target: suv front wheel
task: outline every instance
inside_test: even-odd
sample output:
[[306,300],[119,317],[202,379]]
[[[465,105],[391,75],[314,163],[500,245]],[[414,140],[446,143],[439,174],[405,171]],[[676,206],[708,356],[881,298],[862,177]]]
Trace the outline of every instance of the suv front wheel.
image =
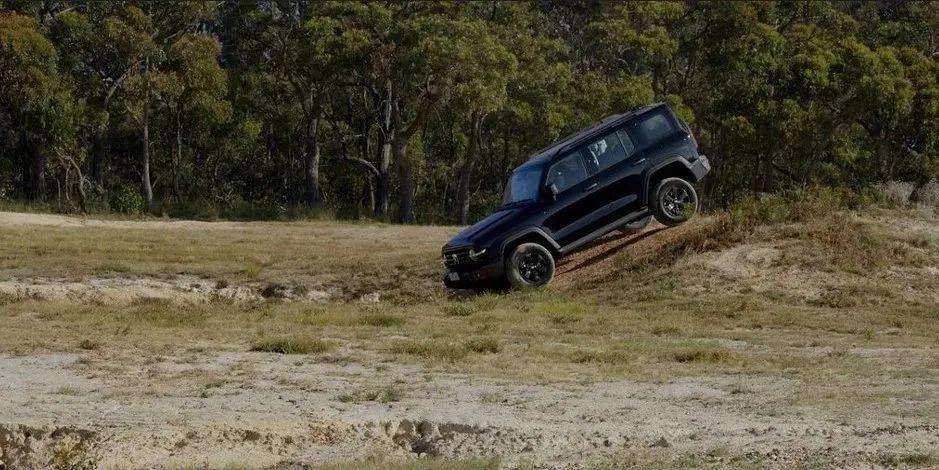
[[656,220],[667,226],[675,226],[687,221],[696,213],[698,206],[698,197],[694,188],[688,181],[680,178],[668,178],[661,181],[653,192],[652,203],[652,210]]
[[549,283],[555,274],[555,264],[553,256],[548,249],[538,243],[524,243],[514,249],[506,261],[506,276],[511,286],[515,288],[534,287],[543,286]]

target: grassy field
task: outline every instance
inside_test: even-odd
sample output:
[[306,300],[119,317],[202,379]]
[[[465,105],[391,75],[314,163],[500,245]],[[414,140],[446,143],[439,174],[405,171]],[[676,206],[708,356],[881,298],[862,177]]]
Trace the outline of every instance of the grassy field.
[[[449,295],[439,285],[437,251],[452,229],[321,223],[201,225],[177,229],[170,224],[145,229],[117,227],[16,227],[0,229],[0,260],[5,277],[29,278],[152,277],[196,276],[208,283],[240,283],[262,287],[274,283],[332,288],[341,291],[340,300],[323,302],[242,302],[223,300],[193,303],[143,298],[116,304],[4,297],[1,301],[7,316],[30,319],[6,322],[0,351],[17,355],[41,351],[79,351],[86,340],[111,348],[133,346],[158,351],[188,343],[231,349],[302,353],[422,363],[438,369],[532,381],[625,377],[655,381],[691,374],[789,371],[805,378],[834,372],[846,379],[866,374],[863,360],[843,352],[852,347],[887,348],[939,345],[935,276],[905,275],[894,268],[921,269],[939,265],[939,245],[935,233],[894,231],[870,214],[852,219],[755,230],[747,237],[753,247],[768,241],[785,246],[766,267],[767,271],[791,270],[793,285],[759,285],[759,276],[729,278],[701,253],[670,264],[653,256],[641,262],[622,258],[606,278],[590,278],[571,289],[461,296]],[[835,353],[808,358],[793,356],[788,348],[829,348]],[[353,300],[370,292],[379,293],[381,301],[365,303]],[[811,295],[797,284],[815,282]]]
[[[80,355],[89,369],[115,374],[172,356],[193,357],[244,353],[296,357],[299,363],[371,365],[376,371],[413,369],[430,381],[455,374],[503,383],[541,385],[629,380],[653,385],[717,377],[726,379],[729,396],[755,396],[749,385],[762,379],[790,383],[789,391],[759,398],[762,416],[784,415],[798,408],[844,416],[874,407],[896,418],[918,416],[934,423],[939,415],[939,401],[935,400],[939,367],[939,225],[931,209],[869,209],[829,212],[760,207],[741,213],[719,215],[648,253],[639,248],[604,258],[605,266],[579,278],[576,272],[559,287],[547,290],[471,295],[444,292],[439,282],[439,248],[456,229],[447,227],[411,227],[325,222],[269,223],[220,223],[80,220],[48,215],[9,215],[0,229],[0,273],[14,283],[87,282],[91,279],[193,279],[216,286],[237,285],[260,292],[275,284],[331,292],[326,301],[135,298],[119,301],[24,295],[23,290],[0,293],[0,353],[14,358],[63,353]],[[330,392],[343,405],[394,403],[407,396],[407,387],[392,381]],[[223,372],[184,377],[205,393],[240,381]],[[934,464],[935,453],[877,454],[875,459],[908,458]],[[466,468],[490,468],[492,461],[468,462]],[[581,265],[596,257],[578,255]],[[282,385],[300,381],[281,376]],[[496,394],[481,401],[499,402]]]

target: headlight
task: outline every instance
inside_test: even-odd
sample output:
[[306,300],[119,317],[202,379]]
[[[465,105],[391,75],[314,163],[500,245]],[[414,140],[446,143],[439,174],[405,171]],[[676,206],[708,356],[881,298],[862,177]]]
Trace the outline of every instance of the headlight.
[[474,248],[469,251],[469,257],[473,260],[475,261],[479,259],[485,254],[487,250],[485,249],[480,249],[478,250]]

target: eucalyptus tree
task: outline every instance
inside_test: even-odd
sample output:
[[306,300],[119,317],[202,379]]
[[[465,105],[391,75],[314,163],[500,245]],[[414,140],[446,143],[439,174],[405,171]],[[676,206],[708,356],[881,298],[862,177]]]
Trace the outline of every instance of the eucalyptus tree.
[[140,72],[143,62],[158,55],[159,49],[149,31],[152,27],[151,20],[145,12],[130,2],[92,2],[82,3],[56,16],[50,27],[50,36],[59,46],[59,58],[62,70],[72,77],[89,107],[89,112],[85,125],[90,128],[91,144],[88,172],[91,181],[100,187],[104,185],[104,173],[111,149],[108,144],[108,134],[112,129],[112,115],[122,113],[115,109],[113,100],[124,88],[128,78]]
[[49,144],[54,141],[55,122],[55,118],[66,99],[56,64],[55,46],[42,33],[35,18],[11,12],[0,12],[0,121],[3,138],[1,147],[5,155],[13,156],[15,165],[21,172],[22,190],[29,199],[41,201],[47,198],[46,175],[47,161],[52,150]]
[[516,73],[517,60],[500,39],[491,25],[479,20],[470,20],[454,26],[454,39],[448,42],[450,50],[446,53],[457,65],[453,72],[452,99],[461,116],[455,117],[461,122],[468,141],[459,169],[458,203],[460,223],[467,224],[469,217],[473,169],[479,156],[482,145],[484,123],[506,104],[508,92],[507,88]]
[[163,88],[162,100],[166,107],[172,134],[172,193],[177,202],[181,202],[182,195],[181,181],[184,163],[185,137],[213,140],[211,131],[231,117],[232,109],[227,97],[227,75],[218,62],[221,47],[216,39],[208,36],[188,34],[181,36],[172,43],[167,51],[166,72],[166,82]]
[[174,93],[175,76],[170,69],[170,63],[167,59],[171,46],[181,37],[196,30],[197,26],[214,16],[215,3],[204,1],[173,3],[153,1],[141,1],[138,6],[129,4],[126,8],[128,16],[134,18],[134,24],[143,42],[149,45],[145,53],[132,69],[126,80],[125,91],[121,97],[127,121],[140,132],[139,168],[142,194],[149,211],[157,210],[151,175],[151,124],[155,115]]

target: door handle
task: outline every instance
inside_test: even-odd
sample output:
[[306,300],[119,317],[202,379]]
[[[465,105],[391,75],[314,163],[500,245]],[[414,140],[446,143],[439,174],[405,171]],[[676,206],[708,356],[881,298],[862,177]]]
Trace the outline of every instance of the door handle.
[[589,192],[597,188],[598,187],[598,183],[595,182],[590,185],[583,191],[588,192]]
[[643,163],[647,160],[645,157],[643,157],[633,162],[632,165],[635,166],[639,165]]

